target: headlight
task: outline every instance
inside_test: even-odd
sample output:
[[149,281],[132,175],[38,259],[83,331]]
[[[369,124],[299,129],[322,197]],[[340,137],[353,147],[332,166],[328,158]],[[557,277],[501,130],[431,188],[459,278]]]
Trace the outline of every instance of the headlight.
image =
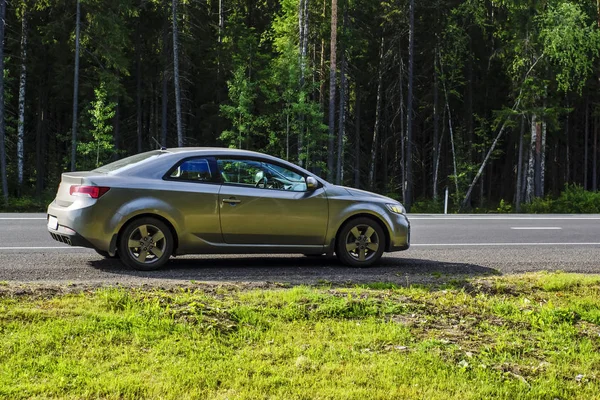
[[405,214],[406,212],[405,208],[400,204],[386,204],[387,208],[394,213],[401,214]]

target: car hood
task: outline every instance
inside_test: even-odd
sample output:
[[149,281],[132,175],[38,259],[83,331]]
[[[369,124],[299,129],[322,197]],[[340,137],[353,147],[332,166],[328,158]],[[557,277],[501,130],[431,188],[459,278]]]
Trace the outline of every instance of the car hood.
[[387,203],[394,204],[400,203],[398,201],[382,195],[362,190],[358,189],[341,186],[337,186],[340,188],[348,192],[351,196],[355,197],[359,197],[372,199],[376,199]]

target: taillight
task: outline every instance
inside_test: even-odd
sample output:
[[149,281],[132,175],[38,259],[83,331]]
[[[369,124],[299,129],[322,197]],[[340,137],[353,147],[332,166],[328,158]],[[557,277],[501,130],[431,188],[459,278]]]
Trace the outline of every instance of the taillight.
[[72,185],[70,188],[70,195],[81,196],[88,196],[94,199],[98,199],[108,192],[111,189],[108,187],[90,186],[78,185]]

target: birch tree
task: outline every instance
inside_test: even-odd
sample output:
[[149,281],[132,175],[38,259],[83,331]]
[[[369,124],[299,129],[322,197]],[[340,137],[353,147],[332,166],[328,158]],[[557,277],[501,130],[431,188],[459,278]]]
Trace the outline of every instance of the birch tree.
[[80,0],[77,0],[76,19],[75,44],[74,78],[73,99],[72,126],[71,153],[71,171],[75,171],[76,167],[77,141],[77,129],[78,107],[79,79],[80,35],[80,27],[81,11]]
[[335,106],[337,78],[337,67],[336,63],[337,59],[337,25],[338,21],[337,12],[338,14],[337,0],[332,0],[331,11],[330,58],[329,96],[329,126],[328,149],[327,164],[328,172],[327,176],[329,181],[333,181],[334,177],[334,171],[335,167],[334,162],[334,157],[335,121]]
[[408,72],[407,107],[407,139],[405,161],[406,167],[405,169],[406,173],[405,205],[409,212],[413,201],[413,157],[412,152],[413,144],[413,102],[414,80],[414,67],[415,31],[414,12],[415,4],[414,0],[409,0],[409,49]]
[[182,147],[184,145],[182,113],[181,96],[180,74],[179,67],[179,50],[178,27],[177,19],[178,11],[177,13],[178,0],[172,0],[172,13],[173,47],[173,60],[174,76],[173,74],[175,92],[176,110],[176,117],[177,135],[178,147]]
[[377,151],[379,144],[379,138],[381,122],[381,108],[382,100],[383,80],[383,76],[385,49],[385,38],[382,36],[380,44],[378,73],[377,86],[377,93],[375,109],[375,120],[371,146],[370,157],[369,178],[368,182],[370,191],[375,189],[375,179],[377,155]]
[[19,194],[21,193],[23,183],[24,155],[25,118],[25,106],[26,84],[27,70],[26,66],[27,60],[27,3],[24,3],[21,18],[21,64],[19,88],[18,113],[17,151],[17,178]]

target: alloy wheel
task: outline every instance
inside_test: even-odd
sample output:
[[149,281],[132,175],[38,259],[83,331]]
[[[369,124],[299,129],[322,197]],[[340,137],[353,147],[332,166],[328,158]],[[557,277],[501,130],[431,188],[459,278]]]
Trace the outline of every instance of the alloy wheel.
[[378,252],[380,244],[380,238],[374,228],[366,224],[358,224],[349,230],[346,236],[345,243],[345,248],[347,252],[353,259],[361,262],[370,261]]
[[154,225],[150,224],[143,224],[132,230],[129,236],[127,245],[130,256],[135,259],[140,263],[147,264],[151,264],[155,263],[162,258],[166,250],[167,245],[167,241],[165,238],[165,234],[161,229]]

